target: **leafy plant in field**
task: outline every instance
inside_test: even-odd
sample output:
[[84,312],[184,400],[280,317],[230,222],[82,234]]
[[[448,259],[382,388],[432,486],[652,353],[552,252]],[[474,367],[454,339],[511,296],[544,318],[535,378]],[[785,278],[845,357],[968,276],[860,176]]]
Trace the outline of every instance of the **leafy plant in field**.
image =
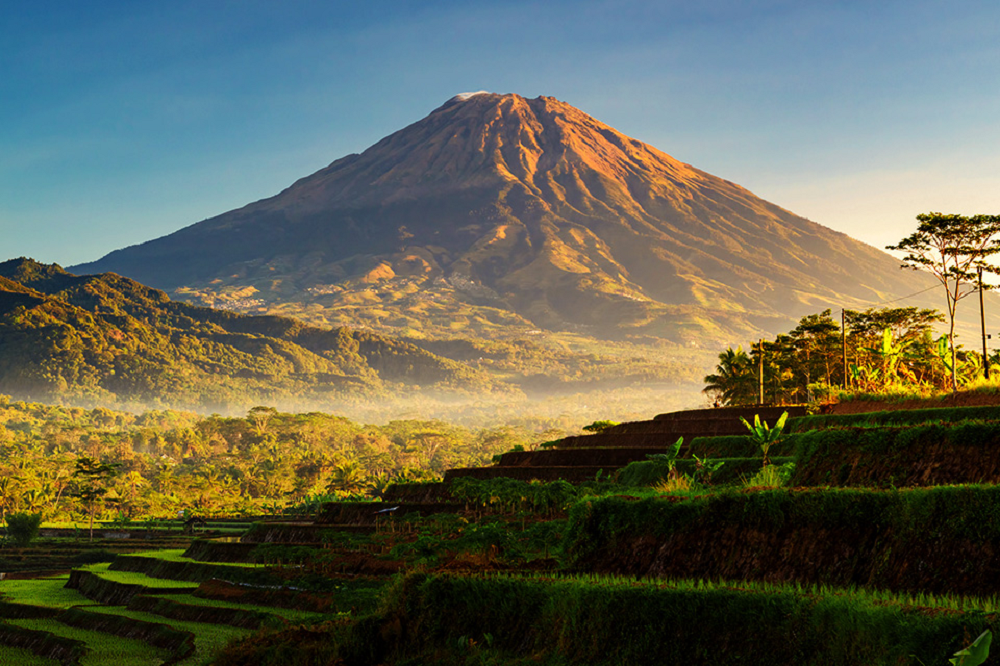
[[955,657],[948,661],[955,666],[978,666],[984,662],[988,656],[992,637],[991,631],[987,629],[975,639],[971,645],[955,653]]
[[675,477],[663,480],[653,486],[656,491],[666,493],[678,491],[684,491],[691,490],[693,485],[692,479],[685,475],[679,475]]
[[753,426],[743,417],[740,419],[750,432],[749,436],[752,442],[759,446],[761,450],[763,458],[763,468],[770,466],[769,450],[772,446],[780,441],[788,416],[787,410],[779,418],[773,427],[761,420],[759,414],[755,414]]
[[780,487],[787,484],[794,472],[795,466],[795,462],[789,462],[782,465],[768,465],[763,467],[752,477],[744,482],[744,485],[749,488],[766,487],[773,488]]
[[680,437],[675,443],[668,448],[666,453],[652,454],[647,455],[647,459],[667,466],[667,480],[679,477],[679,473],[676,468],[677,460],[680,456],[680,451],[683,445],[683,437]]
[[692,457],[696,464],[693,476],[693,480],[698,483],[710,483],[712,475],[725,464],[722,460],[712,460],[708,458],[702,458],[692,453]]
[[18,546],[25,547],[38,536],[42,516],[38,513],[29,513],[24,512],[6,515],[7,530],[7,534]]

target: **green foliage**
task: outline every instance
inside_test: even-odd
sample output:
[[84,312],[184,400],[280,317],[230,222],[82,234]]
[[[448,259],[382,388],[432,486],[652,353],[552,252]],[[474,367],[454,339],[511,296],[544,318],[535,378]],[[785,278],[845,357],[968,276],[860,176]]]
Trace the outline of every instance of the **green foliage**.
[[[664,548],[671,544],[675,547],[708,534],[728,534],[726,557],[720,557],[722,545],[702,540],[699,563],[655,561],[658,567],[675,566],[686,575],[701,577],[745,575],[752,578],[766,577],[770,567],[781,566],[783,573],[801,581],[846,584],[861,579],[871,586],[973,594],[992,582],[992,560],[979,554],[1000,547],[1000,486],[947,486],[903,491],[878,491],[855,489],[765,490],[754,492],[727,491],[675,500],[606,497],[578,503],[571,509],[563,548],[573,569],[608,566],[613,561],[623,573],[631,571],[621,554],[650,538]],[[782,560],[780,540],[789,546],[832,535],[845,535],[836,539],[841,546],[830,566],[815,566],[800,558]],[[731,552],[744,532],[766,540],[779,540],[773,549]],[[959,551],[943,544],[975,544],[975,551]],[[644,572],[652,563],[637,556],[631,561]]]
[[245,418],[206,417],[184,412],[155,411],[137,415],[100,409],[88,410],[6,400],[0,407],[0,512],[43,512],[47,520],[70,520],[82,515],[97,521],[113,517],[123,527],[156,529],[154,518],[175,517],[180,510],[198,516],[312,513],[327,501],[380,496],[391,483],[438,479],[446,468],[483,465],[494,453],[529,444],[533,433],[520,428],[469,429],[438,420],[396,420],[380,426],[362,426],[343,417],[323,413],[291,414],[264,407],[253,408]]
[[505,477],[481,480],[469,477],[459,477],[452,482],[449,489],[453,499],[482,507],[490,507],[512,513],[516,511],[530,511],[550,514],[565,510],[580,494],[580,488],[562,480],[545,483],[537,481],[523,481]]
[[6,515],[6,533],[19,547],[26,547],[38,536],[42,518],[41,514],[20,512]]
[[[919,223],[917,230],[896,244],[886,248],[904,253],[903,267],[928,272],[940,282],[946,295],[946,309],[949,325],[947,340],[950,346],[951,361],[948,365],[951,377],[951,389],[958,390],[957,370],[958,361],[954,339],[954,332],[957,303],[967,296],[978,291],[976,270],[994,273],[1000,272],[1000,268],[989,263],[988,259],[1000,250],[996,237],[1000,232],[1000,215],[977,215],[969,216],[932,212],[916,216]],[[993,288],[987,284],[983,288]]]
[[753,476],[746,480],[745,486],[751,488],[777,488],[786,485],[793,476],[796,466],[794,462],[790,461],[780,465],[770,464],[763,467],[756,472]]
[[955,653],[955,657],[948,661],[955,666],[978,666],[984,662],[988,656],[992,637],[992,632],[988,629],[980,634],[971,645]]
[[810,430],[837,427],[893,425],[897,426],[936,423],[954,423],[973,420],[1000,421],[1000,406],[973,406],[965,407],[914,409],[848,414],[815,415],[789,418],[787,425],[789,432],[799,433]]
[[750,432],[749,439],[760,448],[763,459],[763,467],[770,466],[769,452],[772,446],[780,441],[789,412],[785,411],[779,418],[773,427],[769,426],[766,422],[762,422],[759,415],[755,415],[753,425],[747,422],[745,418],[740,417],[741,422],[747,427]]
[[217,409],[235,405],[254,405],[268,399],[301,400],[324,396],[383,396],[402,384],[479,393],[512,392],[480,371],[434,355],[411,344],[362,331],[319,329],[280,317],[253,317],[172,302],[165,293],[113,274],[79,277],[26,260],[0,262],[0,383],[16,394],[53,399],[119,400]]
[[606,420],[599,420],[581,428],[585,431],[593,433],[600,433],[612,427],[619,425],[620,423],[616,421]]
[[794,481],[796,485],[849,485],[860,486],[923,485],[973,482],[992,477],[990,458],[1000,443],[1000,422],[959,421],[952,423],[943,421],[907,426],[866,426],[834,428],[797,433],[788,436],[786,443],[794,447],[798,468]]
[[[417,575],[406,577],[390,590],[383,613],[354,627],[350,635],[336,640],[342,659],[365,654],[365,663],[523,663],[564,664],[568,663],[652,665],[718,661],[779,666],[790,664],[892,666],[909,662],[912,654],[926,664],[943,663],[968,627],[978,631],[989,622],[982,614],[920,613],[902,603],[834,590],[799,589],[795,587],[685,581],[638,581],[630,577],[584,576],[551,580],[506,576],[470,577]],[[420,627],[414,631],[393,629],[399,627]],[[671,627],[667,637],[661,628]]]
[[[676,469],[682,474],[688,476],[698,484],[716,486],[739,483],[741,479],[751,477],[760,470],[760,457],[708,458],[700,471],[695,458],[676,460]],[[666,465],[649,460],[631,462],[618,471],[616,482],[624,488],[635,488],[653,486],[668,479],[669,470]],[[794,461],[789,457],[771,457],[772,467]],[[711,468],[711,474],[706,473]]]

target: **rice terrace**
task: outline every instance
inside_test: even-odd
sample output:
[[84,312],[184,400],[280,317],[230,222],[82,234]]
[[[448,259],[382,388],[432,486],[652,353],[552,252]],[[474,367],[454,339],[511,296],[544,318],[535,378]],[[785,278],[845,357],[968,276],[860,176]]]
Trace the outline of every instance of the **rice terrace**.
[[9,2],[0,21],[0,656],[1,666],[991,666],[1000,617],[1000,91],[1000,4],[987,2],[681,2],[677,0],[160,2]]

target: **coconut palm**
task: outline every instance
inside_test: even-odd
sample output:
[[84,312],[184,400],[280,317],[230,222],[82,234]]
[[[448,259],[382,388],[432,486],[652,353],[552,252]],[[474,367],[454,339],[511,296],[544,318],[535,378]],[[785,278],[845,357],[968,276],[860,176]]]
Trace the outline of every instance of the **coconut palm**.
[[719,355],[719,363],[716,368],[716,372],[703,378],[706,385],[702,392],[712,396],[716,396],[723,404],[730,405],[753,404],[757,403],[758,393],[757,379],[752,358],[739,346],[734,350],[731,346]]

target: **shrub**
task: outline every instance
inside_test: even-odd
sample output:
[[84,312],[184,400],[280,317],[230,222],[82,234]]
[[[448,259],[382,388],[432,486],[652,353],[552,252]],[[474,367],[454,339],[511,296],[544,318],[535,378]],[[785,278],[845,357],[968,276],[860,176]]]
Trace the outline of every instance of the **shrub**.
[[41,520],[41,514],[35,514],[22,512],[7,515],[6,519],[7,525],[6,531],[8,536],[14,540],[19,546],[23,547],[28,545],[38,536]]

